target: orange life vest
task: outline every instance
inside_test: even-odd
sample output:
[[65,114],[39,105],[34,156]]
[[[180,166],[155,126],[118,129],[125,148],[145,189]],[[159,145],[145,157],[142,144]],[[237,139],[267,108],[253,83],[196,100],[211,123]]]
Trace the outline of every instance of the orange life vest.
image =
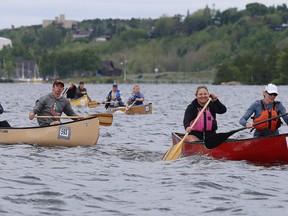
[[[266,107],[263,101],[261,99],[262,108],[262,112],[260,116],[260,117],[254,119],[253,123],[255,124],[256,123],[267,120],[267,119],[272,118],[278,116],[278,114],[276,110],[276,104],[279,102],[273,102],[274,104],[272,110],[270,110],[266,109]],[[267,128],[268,128],[272,131],[274,131],[278,129],[280,127],[281,123],[279,118],[278,118],[271,120],[255,126],[256,129],[259,130],[263,130]]]

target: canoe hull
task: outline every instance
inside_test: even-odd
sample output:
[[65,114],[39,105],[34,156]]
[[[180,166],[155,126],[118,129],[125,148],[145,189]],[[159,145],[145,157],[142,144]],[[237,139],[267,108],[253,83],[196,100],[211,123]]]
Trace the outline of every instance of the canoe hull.
[[[275,136],[259,138],[255,138],[239,140],[228,140],[219,146],[213,149],[207,149],[203,142],[196,142],[194,143],[184,142],[181,153],[182,157],[185,157],[195,155],[203,155],[211,157],[216,159],[237,160],[244,160],[257,163],[272,164],[280,163],[283,164],[288,164],[288,134],[283,134]],[[172,138],[173,144],[177,144],[181,140],[184,135],[182,134],[172,133]]]
[[34,145],[35,144],[42,146],[63,146],[67,147],[86,146],[91,146],[97,144],[99,136],[99,119],[96,117],[77,121],[69,122],[57,125],[53,125],[45,127],[38,127],[16,128],[0,128],[0,144],[16,144],[21,143],[30,144]]
[[88,106],[89,99],[88,99],[87,95],[84,95],[83,97],[76,99],[71,100],[70,103],[72,106]]
[[[132,106],[125,114],[152,114],[152,103],[148,103],[150,104],[136,106]],[[126,107],[120,107],[116,108],[111,108],[110,112],[113,113],[117,111],[120,111],[125,112]]]

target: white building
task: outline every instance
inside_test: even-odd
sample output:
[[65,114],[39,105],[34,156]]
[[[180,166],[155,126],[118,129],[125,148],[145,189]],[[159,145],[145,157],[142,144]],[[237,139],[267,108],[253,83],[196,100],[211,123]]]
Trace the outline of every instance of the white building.
[[12,41],[10,39],[2,37],[0,37],[0,52],[4,46],[12,46]]

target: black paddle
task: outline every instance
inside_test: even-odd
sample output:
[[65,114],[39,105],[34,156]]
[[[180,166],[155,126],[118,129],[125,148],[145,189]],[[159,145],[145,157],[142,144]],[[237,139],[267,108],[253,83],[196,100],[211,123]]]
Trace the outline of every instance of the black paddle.
[[6,121],[0,121],[0,128],[5,127],[11,127],[9,123]]
[[[210,136],[205,139],[205,146],[207,149],[211,149],[215,148],[220,145],[228,139],[228,137],[229,137],[235,133],[245,129],[247,129],[247,127],[243,127],[229,132],[224,133],[220,133],[216,134]],[[253,124],[253,126],[255,126],[266,122],[272,120],[282,117],[288,114],[288,113],[284,113],[286,114],[276,116],[260,122]]]

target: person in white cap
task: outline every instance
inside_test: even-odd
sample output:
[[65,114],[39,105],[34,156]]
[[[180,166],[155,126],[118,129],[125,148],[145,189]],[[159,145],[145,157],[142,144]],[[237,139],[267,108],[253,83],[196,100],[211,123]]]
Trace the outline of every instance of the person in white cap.
[[[280,118],[273,119],[265,122],[265,123],[253,126],[253,124],[270,119],[271,118],[286,114],[286,110],[284,106],[283,106],[281,102],[275,100],[278,95],[278,90],[276,85],[271,83],[266,85],[263,92],[263,96],[264,98],[260,100],[256,100],[248,109],[240,120],[239,123],[244,126],[248,128],[255,128],[254,137],[261,137],[271,135],[275,135],[279,134],[278,128],[281,126],[281,122]],[[288,124],[288,114],[282,117],[286,124]],[[253,118],[253,123],[247,122],[247,120],[254,114]]]

